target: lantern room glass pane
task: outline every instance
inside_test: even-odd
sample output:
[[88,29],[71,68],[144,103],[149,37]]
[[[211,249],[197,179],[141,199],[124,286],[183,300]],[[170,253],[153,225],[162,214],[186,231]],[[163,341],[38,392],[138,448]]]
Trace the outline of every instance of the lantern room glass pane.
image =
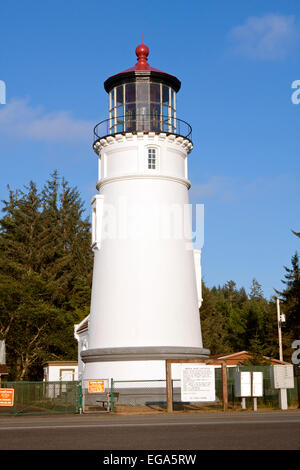
[[152,103],[150,105],[150,118],[151,130],[154,131],[160,131],[160,104],[156,104]]
[[149,109],[149,105],[148,101],[143,103],[137,103],[137,130],[142,131],[149,131],[150,129]]
[[156,84],[152,83],[150,85],[150,101],[153,102],[160,103],[160,84]]
[[162,100],[163,104],[169,105],[169,87],[168,87],[164,85],[163,84],[162,91]]
[[135,83],[129,83],[131,84],[126,84],[125,93],[125,99],[126,103],[132,103],[136,101],[136,90]]
[[170,87],[161,83],[151,82],[150,79],[144,81],[137,78],[137,82],[132,82],[117,86],[110,91],[110,96],[109,103],[110,107],[109,111],[109,132],[112,134],[118,132],[151,131],[158,132],[176,132],[177,125],[176,118],[176,92]]
[[118,106],[120,107],[115,108],[116,114],[117,117],[119,118],[123,117],[123,106]]
[[136,104],[134,103],[130,103],[132,104],[127,104],[125,107],[125,131],[130,132],[132,132],[136,130]]
[[122,103],[123,105],[123,86],[118,86],[116,90],[117,100],[117,106],[121,105]]
[[162,113],[163,119],[166,119],[166,121],[169,117],[169,107],[167,106],[163,106],[162,109]]
[[115,107],[114,106],[114,90],[115,92],[114,88],[111,92],[111,108]]
[[166,132],[169,132],[169,127],[170,121],[169,114],[169,107],[167,106],[163,106],[162,117],[162,130]]
[[149,100],[149,96],[148,98],[149,92],[149,83],[138,83],[136,84],[137,96],[137,101],[140,102],[148,102]]

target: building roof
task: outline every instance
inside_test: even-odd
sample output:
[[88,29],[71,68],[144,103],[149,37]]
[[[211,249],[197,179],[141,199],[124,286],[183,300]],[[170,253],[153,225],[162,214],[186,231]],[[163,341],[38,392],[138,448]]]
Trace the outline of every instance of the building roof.
[[153,81],[157,81],[162,82],[170,86],[177,92],[178,92],[181,86],[181,82],[178,78],[174,76],[154,68],[150,66],[148,62],[149,48],[144,44],[140,44],[136,49],[136,53],[138,60],[136,64],[132,67],[121,72],[108,78],[104,83],[104,87],[107,92],[108,93],[112,88],[125,82],[130,82],[135,81],[137,76],[145,75],[149,76]]
[[[210,359],[216,360],[216,362],[219,360],[223,360],[225,361],[227,365],[237,365],[241,363],[241,362],[245,360],[250,359],[253,357],[251,353],[247,351],[239,351],[239,352],[227,354],[225,355],[219,355],[211,356]],[[267,361],[270,361],[272,365],[288,365],[289,363],[287,362],[265,356],[262,357]]]
[[78,362],[76,361],[67,361],[61,360],[63,361],[49,361],[45,363],[43,363],[43,366],[73,366],[78,365]]
[[136,53],[138,60],[134,67],[127,69],[120,73],[125,73],[133,71],[152,71],[161,73],[165,73],[157,69],[153,68],[152,68],[148,62],[149,49],[146,45],[142,44],[140,44],[136,49]]
[[85,319],[84,323],[80,324],[78,328],[76,329],[76,333],[82,332],[84,330],[88,329],[89,322],[88,319]]

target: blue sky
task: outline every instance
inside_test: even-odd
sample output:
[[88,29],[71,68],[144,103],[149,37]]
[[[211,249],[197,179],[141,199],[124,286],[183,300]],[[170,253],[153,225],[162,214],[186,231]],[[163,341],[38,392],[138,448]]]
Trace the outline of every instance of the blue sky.
[[92,129],[96,123],[107,117],[107,96],[102,85],[106,78],[136,64],[135,49],[142,37],[150,49],[149,63],[154,67],[177,76],[183,84],[177,98],[177,116],[192,124],[194,149],[190,156],[189,175],[192,185],[190,196],[192,202],[205,204],[205,238],[202,263],[205,282],[210,286],[222,284],[231,279],[248,290],[254,276],[261,284],[267,297],[273,295],[275,288],[281,288],[285,265],[289,266],[291,257],[300,247],[300,240],[291,233],[291,228],[300,232],[299,195],[299,150],[300,106],[292,103],[292,81],[299,79],[300,5],[298,0],[280,1],[200,0],[185,2],[172,0],[146,2],[134,1],[104,1],[11,0],[1,5],[0,54],[0,79],[6,83],[6,105],[0,105],[0,151],[2,166],[0,177],[0,199],[7,198],[7,183],[16,190],[32,180],[42,186],[54,168],[79,190],[89,212],[97,175],[96,155],[92,151]]

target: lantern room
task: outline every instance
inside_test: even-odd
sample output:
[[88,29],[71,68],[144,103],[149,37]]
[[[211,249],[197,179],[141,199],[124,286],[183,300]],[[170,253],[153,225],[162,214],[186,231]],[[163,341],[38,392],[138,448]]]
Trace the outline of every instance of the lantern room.
[[191,127],[184,121],[177,118],[176,107],[176,93],[180,90],[181,83],[176,77],[151,67],[148,62],[149,49],[146,45],[142,44],[136,48],[137,62],[135,66],[109,78],[104,82],[104,87],[109,97],[109,118],[97,125],[94,130],[95,137],[95,141],[107,136],[121,133],[151,132],[173,134],[182,136],[191,140]]

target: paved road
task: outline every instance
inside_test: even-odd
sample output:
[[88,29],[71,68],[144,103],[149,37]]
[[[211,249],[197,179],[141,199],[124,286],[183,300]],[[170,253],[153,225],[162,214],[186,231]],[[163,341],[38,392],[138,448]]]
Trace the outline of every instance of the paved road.
[[269,450],[280,449],[300,450],[300,410],[293,411],[260,412],[216,413],[192,413],[168,415],[137,416],[99,415],[85,415],[34,417],[30,416],[25,417],[15,416],[0,418],[0,450],[6,450],[94,450],[111,450],[115,449],[124,450],[171,450],[232,449],[236,450],[259,449]]

